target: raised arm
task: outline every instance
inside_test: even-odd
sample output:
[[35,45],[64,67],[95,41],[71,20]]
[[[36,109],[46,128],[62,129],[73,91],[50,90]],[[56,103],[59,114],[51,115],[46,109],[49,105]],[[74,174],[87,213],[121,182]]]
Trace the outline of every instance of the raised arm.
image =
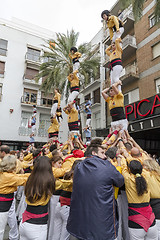
[[117,95],[119,93],[118,86],[118,85],[122,85],[122,83],[119,79],[119,81],[113,84],[112,87],[112,88]]
[[110,49],[111,51],[111,44],[105,51],[108,56],[112,55],[111,54]]
[[122,47],[120,46],[121,38],[117,38],[115,41],[116,49],[121,52],[122,52]]
[[107,100],[109,96],[108,93],[111,88],[109,87],[105,89],[101,92],[101,93],[104,99]]

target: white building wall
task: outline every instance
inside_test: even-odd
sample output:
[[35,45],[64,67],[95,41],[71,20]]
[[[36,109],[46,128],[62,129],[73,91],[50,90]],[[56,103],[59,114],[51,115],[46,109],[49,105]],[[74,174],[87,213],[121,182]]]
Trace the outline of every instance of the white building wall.
[[[36,26],[35,29],[28,29],[28,25],[23,31],[23,25],[20,26],[16,23],[0,19],[0,30],[1,34],[0,38],[8,41],[7,56],[0,56],[0,61],[5,61],[5,71],[4,78],[0,78],[0,83],[3,84],[2,88],[2,92],[3,96],[0,105],[0,140],[29,141],[29,136],[19,136],[19,128],[21,124],[21,114],[22,110],[32,112],[32,107],[28,106],[22,106],[21,102],[21,98],[23,94],[23,90],[25,86],[23,83],[23,78],[25,71],[26,65],[25,61],[25,57],[27,50],[27,46],[29,45],[37,48],[42,49],[42,44],[44,44],[44,34],[46,37],[46,39],[53,38],[54,33],[47,31],[45,35],[44,31],[41,38],[40,36],[41,32],[41,28]],[[50,109],[41,109],[37,108],[38,110],[37,116],[42,112],[50,114]],[[48,138],[35,137],[36,141],[46,141]],[[34,89],[34,87],[28,85],[25,87],[29,88]],[[13,113],[10,113],[10,109],[13,109]],[[37,122],[37,129],[38,127],[38,120]]]

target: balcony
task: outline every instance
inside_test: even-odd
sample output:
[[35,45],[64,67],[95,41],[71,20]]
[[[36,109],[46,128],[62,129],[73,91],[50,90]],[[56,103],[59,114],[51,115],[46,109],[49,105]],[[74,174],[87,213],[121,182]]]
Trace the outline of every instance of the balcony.
[[38,131],[38,136],[41,137],[48,137],[48,129],[43,128],[39,128]]
[[132,7],[129,7],[123,11],[119,16],[120,20],[121,18],[124,24],[124,30],[125,28],[123,35],[121,36],[127,35],[125,34],[129,34],[127,33],[131,31],[130,30],[134,28],[134,22],[135,22],[132,10]]
[[123,85],[124,85],[128,84],[134,81],[137,81],[139,78],[138,69],[136,65],[134,64],[130,65],[129,65],[124,68],[121,74],[120,79],[123,83]]
[[42,98],[40,100],[40,105],[41,107],[50,108],[52,107],[53,101],[52,99]]
[[35,94],[32,95],[31,93],[31,95],[27,94],[21,97],[21,104],[25,104],[26,106],[26,104],[31,106],[36,105],[37,105],[37,95]]
[[32,94],[30,95],[25,95],[21,97],[21,105],[27,106],[29,107],[33,107],[31,106],[35,105],[39,108],[44,108],[49,110],[49,112],[51,108],[53,103],[53,100],[51,99],[38,98],[36,94]]
[[99,87],[101,82],[100,79],[96,79],[98,80],[94,80],[89,83],[85,88],[80,91],[80,93],[85,94],[87,93],[85,92],[89,92],[88,91],[90,92],[92,89],[93,88],[97,87],[95,86]]
[[39,70],[39,68],[41,64],[40,56],[39,55],[35,55],[27,52],[25,56],[26,64],[27,62],[27,67],[32,68],[38,70]]
[[40,86],[41,85],[40,81],[36,82],[34,79],[34,76],[30,75],[26,75],[26,77],[24,74],[23,83],[24,83],[28,85]]
[[[29,136],[31,134],[32,130],[31,128],[19,127],[19,131],[18,131],[20,136]],[[36,135],[36,134],[35,133],[35,135]]]
[[122,47],[123,49],[122,61],[123,61],[127,60],[129,56],[131,56],[136,53],[137,47],[136,42],[136,38],[134,36],[128,35],[123,39]]

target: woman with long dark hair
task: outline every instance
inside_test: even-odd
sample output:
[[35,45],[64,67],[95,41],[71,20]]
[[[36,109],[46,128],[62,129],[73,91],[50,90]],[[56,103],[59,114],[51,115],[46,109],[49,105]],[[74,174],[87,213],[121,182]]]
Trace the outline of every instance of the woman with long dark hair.
[[26,211],[23,214],[22,222],[20,224],[20,240],[31,240],[35,239],[40,240],[45,240],[47,236],[47,231],[48,209],[48,203],[55,190],[55,182],[52,170],[52,167],[49,158],[45,156],[41,156],[36,159],[33,170],[30,176],[27,181],[25,189],[25,193],[27,205]]
[[132,160],[128,165],[128,167],[125,159],[121,159],[122,173],[123,177],[124,175],[125,183],[125,188],[128,201],[128,211],[129,215],[128,219],[129,221],[128,225],[129,225],[130,240],[158,240],[157,228],[155,224],[155,216],[150,205],[150,191],[147,184],[149,176],[147,172],[144,170],[142,171],[143,168],[140,162],[136,160]]

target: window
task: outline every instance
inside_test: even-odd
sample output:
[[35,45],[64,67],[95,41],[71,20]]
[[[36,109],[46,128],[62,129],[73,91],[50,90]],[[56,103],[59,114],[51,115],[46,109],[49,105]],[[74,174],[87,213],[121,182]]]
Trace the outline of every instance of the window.
[[41,105],[48,107],[51,107],[53,103],[53,94],[47,94],[47,96],[45,96],[45,95],[42,91],[41,101]]
[[94,114],[94,123],[95,129],[100,128],[101,124],[101,119],[100,112],[98,112]]
[[5,62],[1,62],[0,60],[0,76],[1,78],[4,77],[5,67]]
[[86,95],[84,98],[86,99],[84,100],[91,99],[91,94]]
[[149,18],[149,22],[150,28],[154,26],[156,23],[156,19],[154,14],[152,14]]
[[156,93],[160,93],[160,78],[156,80]]
[[35,49],[31,48],[28,47],[27,50],[27,59],[30,60],[38,62],[40,61],[40,50]]
[[37,102],[37,91],[28,89],[24,89],[24,97],[23,102],[30,104],[36,104]]
[[139,88],[138,88],[136,89],[135,89],[125,94],[124,95],[124,105],[125,105],[135,102],[139,100]]
[[31,112],[26,112],[22,111],[21,118],[21,127],[24,128],[28,128],[29,126],[29,121],[31,120],[32,114]]
[[50,120],[50,115],[44,114],[40,114],[39,127],[41,129],[47,129],[47,131],[51,123]]
[[100,88],[96,89],[98,90],[93,91],[93,97],[94,97],[93,101],[94,105],[96,103],[100,103]]
[[152,45],[152,49],[153,59],[159,56],[160,56],[160,42],[158,43],[153,46]]
[[26,68],[25,79],[33,80],[38,73],[39,71],[34,69],[28,68]]
[[43,55],[43,63],[49,62],[53,61],[53,58],[47,56],[47,53],[49,56],[49,53],[45,52]]
[[3,39],[0,39],[0,55],[6,56],[7,52],[7,49],[8,41]]
[[40,114],[39,124],[38,135],[38,136],[45,137],[48,135],[48,129],[51,123],[50,120],[50,115],[44,114]]
[[2,100],[2,85],[0,85],[0,103]]

